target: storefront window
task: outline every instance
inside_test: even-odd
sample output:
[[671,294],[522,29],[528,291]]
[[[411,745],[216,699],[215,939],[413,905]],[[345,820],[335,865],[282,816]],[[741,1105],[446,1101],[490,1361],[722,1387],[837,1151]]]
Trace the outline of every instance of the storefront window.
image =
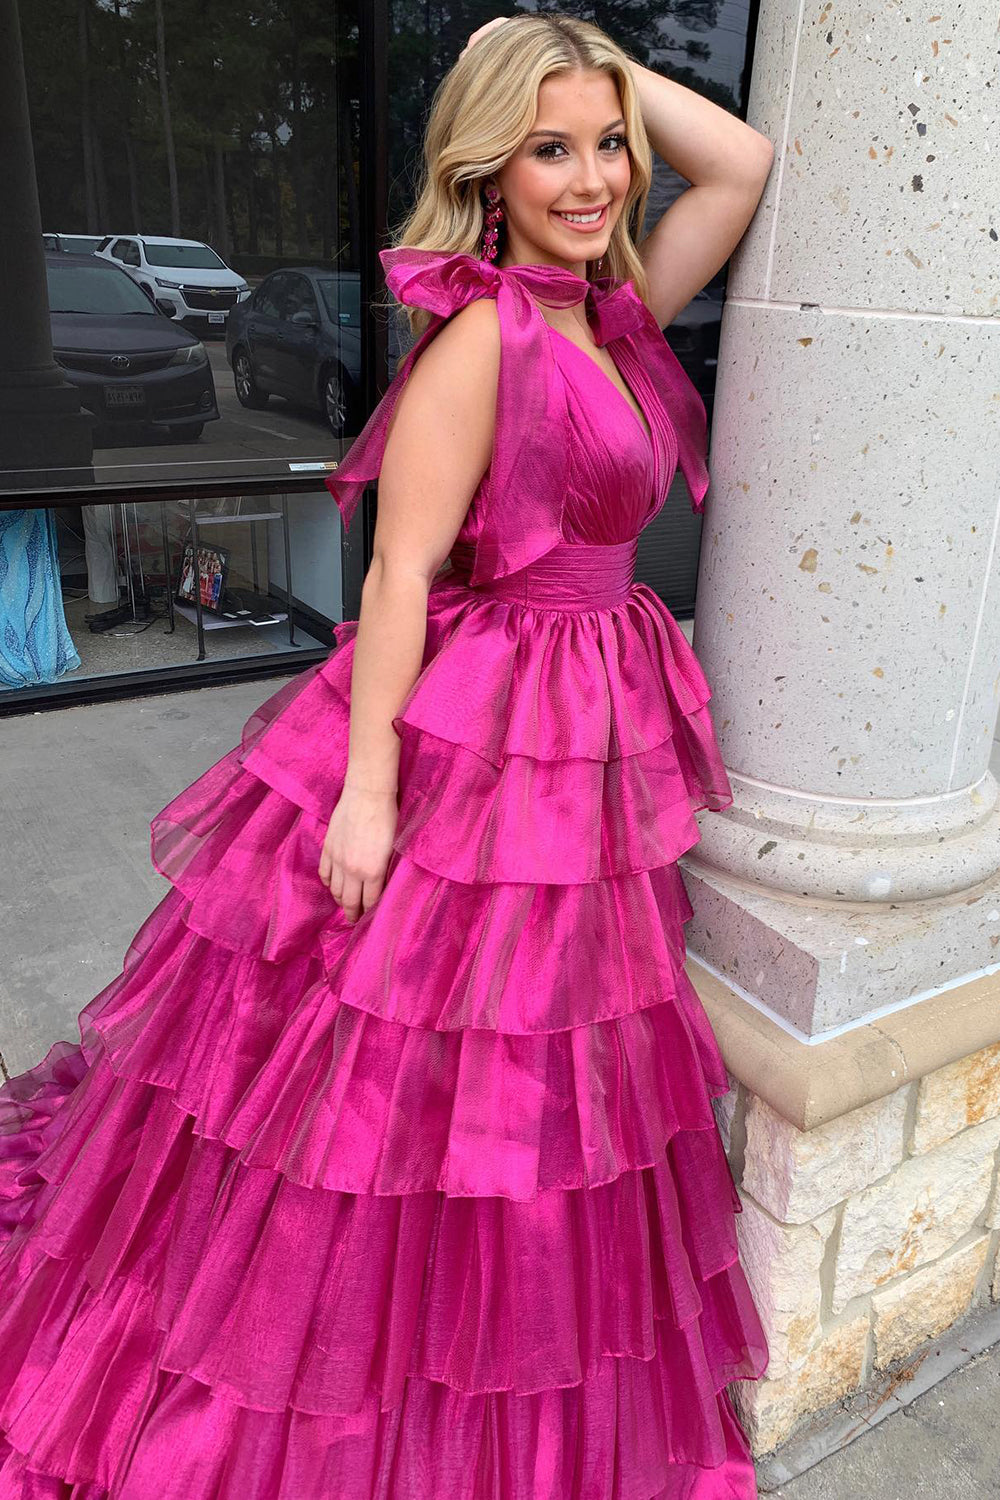
[[[31,371],[46,359],[45,337],[65,390],[62,428],[77,427],[79,440],[0,457],[0,487],[51,489],[74,482],[81,467],[95,484],[286,477],[335,460],[358,429],[365,411],[360,330],[359,272],[362,238],[358,176],[358,8],[356,0],[292,0],[282,6],[195,0],[52,0],[46,6],[20,6],[24,67],[41,223],[38,255],[48,301],[5,358]],[[0,298],[39,296],[37,264],[28,286],[0,288]]]
[[[362,426],[373,399],[361,282],[372,235],[364,223],[362,7],[358,0],[291,0],[281,5],[202,0],[52,0],[43,6],[6,7],[0,44],[0,85],[10,110],[0,186],[0,236],[6,273],[0,292],[0,713],[18,699],[120,674],[202,670],[241,658],[302,657],[331,649],[331,627],[344,614],[341,520],[321,481]],[[192,592],[192,558],[201,562],[202,608]]]
[[166,670],[331,649],[334,625],[341,617],[341,560],[339,526],[335,508],[325,489],[312,494],[260,493],[198,501],[180,498],[0,510],[0,600],[5,628],[0,648],[0,694],[58,684],[62,690],[115,675]]

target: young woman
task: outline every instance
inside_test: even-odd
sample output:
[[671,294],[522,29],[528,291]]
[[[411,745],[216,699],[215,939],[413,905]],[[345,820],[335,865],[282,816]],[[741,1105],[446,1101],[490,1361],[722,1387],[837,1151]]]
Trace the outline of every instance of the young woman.
[[[710,1106],[728,1088],[722,1057],[683,965],[689,907],[676,859],[699,838],[694,812],[732,801],[708,710],[709,689],[685,637],[654,592],[633,580],[637,536],[664,503],[678,465],[698,507],[706,489],[704,410],[660,331],[731,254],[758,203],[771,152],[756,133],[690,92],[644,71],[593,25],[523,14],[477,31],[438,92],[427,133],[427,178],[399,245],[382,253],[390,285],[421,335],[330,487],[348,521],[366,481],[379,477],[379,518],[360,620],[337,627],[338,650],[273,696],[247,724],[242,743],[154,820],[153,857],[174,888],[132,941],[121,976],[80,1013],[80,1046],[63,1043],[0,1092],[6,1136],[0,1183],[0,1500],[738,1500],[756,1495],[752,1460],[725,1386],[764,1373],[766,1341],[737,1255],[738,1199]],[[650,180],[650,142],[693,183],[637,248],[632,240]]]

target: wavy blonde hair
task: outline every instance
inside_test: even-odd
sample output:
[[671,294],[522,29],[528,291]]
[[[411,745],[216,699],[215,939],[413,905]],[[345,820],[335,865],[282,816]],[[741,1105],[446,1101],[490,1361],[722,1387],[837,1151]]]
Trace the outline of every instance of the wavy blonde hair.
[[[651,153],[626,52],[597,26],[571,17],[520,15],[508,18],[461,55],[435,90],[424,139],[424,161],[415,205],[394,236],[393,245],[480,255],[485,215],[480,191],[493,173],[498,172],[524,141],[537,115],[539,85],[551,75],[587,69],[607,72],[617,84],[626,126],[632,178],[604,256],[601,274],[632,281],[639,296],[647,300],[648,284],[633,236],[643,220],[652,174]],[[427,310],[406,307],[411,333],[418,336],[431,320]],[[593,279],[595,262],[587,262],[587,279]]]

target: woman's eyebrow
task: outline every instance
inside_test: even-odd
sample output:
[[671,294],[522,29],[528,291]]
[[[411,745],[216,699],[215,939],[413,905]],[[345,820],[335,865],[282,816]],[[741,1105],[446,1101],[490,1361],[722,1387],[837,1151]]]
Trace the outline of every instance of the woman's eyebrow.
[[[569,138],[571,133],[553,129],[551,130],[538,130],[530,132],[526,139],[530,139],[536,136],[542,135],[552,137]],[[602,129],[600,133],[602,135],[619,125],[624,125],[625,121],[623,117],[619,118],[611,122]]]

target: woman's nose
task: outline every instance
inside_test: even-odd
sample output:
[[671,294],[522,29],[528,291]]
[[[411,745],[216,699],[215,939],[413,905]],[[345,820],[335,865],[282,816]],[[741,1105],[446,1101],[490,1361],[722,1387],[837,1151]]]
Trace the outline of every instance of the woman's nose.
[[579,170],[574,181],[574,191],[582,198],[587,199],[594,198],[600,195],[604,188],[604,177],[600,168],[600,164],[596,157],[583,157],[581,162]]

